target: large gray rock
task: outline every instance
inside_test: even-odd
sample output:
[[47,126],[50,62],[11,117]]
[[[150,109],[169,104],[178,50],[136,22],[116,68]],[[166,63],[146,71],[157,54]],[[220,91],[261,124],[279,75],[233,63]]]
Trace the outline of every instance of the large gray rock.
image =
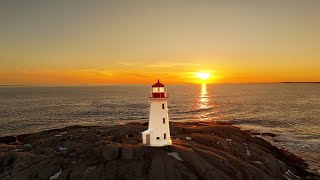
[[153,153],[150,167],[149,178],[155,180],[164,180],[162,179],[171,180],[181,179],[186,180],[193,180],[198,179],[196,173],[191,170],[186,166],[179,161],[172,157],[167,154],[166,151],[156,149]]
[[20,171],[14,172],[13,173],[10,178],[12,180],[28,180],[32,178],[30,178],[32,174],[32,173],[31,169],[28,168]]
[[134,153],[134,149],[131,147],[125,146],[121,148],[121,159],[124,160],[133,160],[135,157]]
[[7,152],[9,153],[5,153],[2,159],[1,163],[1,167],[0,171],[3,171],[5,167],[10,166],[18,159],[18,154],[14,152]]
[[[302,159],[276,147],[261,139],[254,137],[238,128],[227,125],[218,125],[214,123],[203,122],[175,123],[170,125],[173,145],[166,147],[152,147],[144,146],[141,141],[141,132],[147,128],[138,123],[121,126],[103,127],[69,127],[59,130],[52,130],[23,136],[17,143],[0,144],[0,179],[42,179],[47,180],[61,170],[58,179],[82,180],[101,179],[115,180],[120,179],[127,180],[159,179],[174,180],[215,179],[283,179],[287,178],[296,179],[298,175],[303,179],[319,179],[319,176],[307,172]],[[185,137],[192,137],[187,141]],[[23,146],[28,143],[32,146]]]
[[145,155],[146,147],[142,145],[138,145],[134,147],[134,157],[136,160],[143,159],[144,155]]
[[50,155],[54,154],[55,152],[56,151],[52,148],[45,148],[47,147],[43,148],[40,147],[36,148],[35,152],[39,154]]
[[119,153],[119,149],[117,147],[110,144],[108,144],[104,146],[102,150],[102,155],[105,160],[114,160],[118,158]]

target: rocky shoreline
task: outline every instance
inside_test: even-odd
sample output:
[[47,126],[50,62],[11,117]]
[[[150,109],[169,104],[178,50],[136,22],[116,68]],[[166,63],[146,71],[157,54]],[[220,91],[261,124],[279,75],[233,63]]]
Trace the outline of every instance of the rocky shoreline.
[[320,179],[317,175],[310,173],[306,170],[307,164],[300,158],[286,151],[273,146],[266,141],[231,125],[206,122],[190,122],[178,123],[170,123],[171,135],[173,146],[156,148],[143,146],[141,139],[141,132],[147,129],[147,124],[134,123],[125,125],[96,127],[74,126],[31,134],[4,137],[0,137],[0,179],[17,179],[21,180],[38,179],[90,179],[94,180],[105,179],[160,179],[179,179],[183,180],[196,179]]

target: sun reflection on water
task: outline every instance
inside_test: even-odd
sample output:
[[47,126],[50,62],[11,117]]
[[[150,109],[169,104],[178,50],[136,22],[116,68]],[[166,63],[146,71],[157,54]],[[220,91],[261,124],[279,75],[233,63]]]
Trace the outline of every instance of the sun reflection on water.
[[199,110],[203,111],[200,116],[201,119],[204,120],[208,120],[210,115],[210,112],[206,111],[211,108],[210,104],[209,103],[209,98],[207,90],[207,86],[206,84],[202,84],[199,97]]
[[212,101],[213,100],[210,96],[207,90],[207,84],[202,84],[201,86],[199,98],[198,103],[198,107],[200,111],[200,113],[198,117],[202,120],[206,121],[209,120],[218,119],[221,117],[216,114],[217,112],[213,109],[214,105]]
[[206,84],[202,84],[201,89],[200,95],[199,98],[199,108],[201,109],[205,109],[209,108],[209,101],[207,93],[207,88]]

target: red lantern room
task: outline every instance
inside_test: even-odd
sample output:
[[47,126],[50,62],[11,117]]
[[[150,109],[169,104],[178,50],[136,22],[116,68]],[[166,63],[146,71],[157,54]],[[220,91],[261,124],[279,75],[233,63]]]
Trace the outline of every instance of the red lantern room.
[[164,84],[160,83],[159,79],[158,82],[152,85],[152,97],[150,98],[167,98],[166,94],[164,90],[164,86],[165,86]]

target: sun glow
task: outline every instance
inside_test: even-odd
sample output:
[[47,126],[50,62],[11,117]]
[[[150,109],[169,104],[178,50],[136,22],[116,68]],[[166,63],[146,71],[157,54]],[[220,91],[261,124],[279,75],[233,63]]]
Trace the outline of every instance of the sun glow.
[[210,74],[205,72],[197,72],[196,75],[199,79],[205,81],[203,80],[207,80],[210,76]]

